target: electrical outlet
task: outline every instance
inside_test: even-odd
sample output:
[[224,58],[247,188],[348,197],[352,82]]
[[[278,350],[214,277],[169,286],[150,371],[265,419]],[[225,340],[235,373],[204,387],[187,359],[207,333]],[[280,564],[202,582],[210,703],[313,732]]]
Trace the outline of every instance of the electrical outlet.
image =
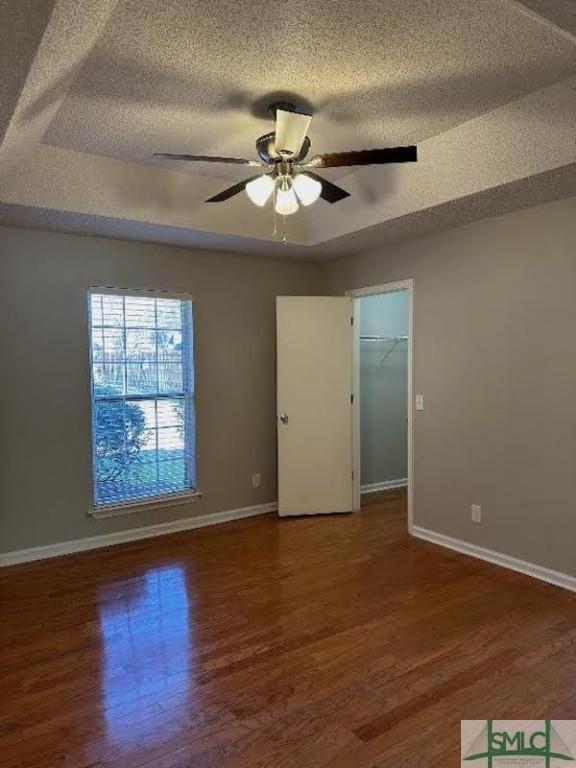
[[415,407],[417,411],[424,411],[424,396],[421,394],[416,394],[415,399]]
[[482,521],[482,506],[475,504],[471,504],[471,518],[474,523],[480,525]]
[[259,473],[254,473],[252,476],[252,486],[253,488],[257,488],[261,487],[261,474]]

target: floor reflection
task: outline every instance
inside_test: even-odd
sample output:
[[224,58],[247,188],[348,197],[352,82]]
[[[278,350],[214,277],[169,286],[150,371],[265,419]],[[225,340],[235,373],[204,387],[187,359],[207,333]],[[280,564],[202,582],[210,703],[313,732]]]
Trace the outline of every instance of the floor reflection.
[[136,579],[102,589],[99,608],[103,648],[102,686],[105,723],[109,742],[124,745],[156,741],[167,735],[181,721],[187,706],[189,659],[193,641],[189,619],[190,610],[185,571],[182,565],[152,569]]

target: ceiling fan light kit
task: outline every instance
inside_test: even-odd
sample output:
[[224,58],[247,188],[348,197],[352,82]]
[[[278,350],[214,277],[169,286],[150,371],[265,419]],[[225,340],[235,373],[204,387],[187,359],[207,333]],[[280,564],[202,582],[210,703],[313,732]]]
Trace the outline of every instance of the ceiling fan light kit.
[[254,179],[246,184],[246,192],[251,201],[257,206],[262,207],[265,205],[274,191],[275,184],[272,178],[269,174],[265,174]]
[[291,215],[299,209],[299,203],[308,207],[320,198],[332,204],[349,197],[350,193],[311,170],[328,168],[413,162],[417,162],[417,146],[373,149],[315,155],[309,161],[305,161],[311,143],[307,134],[312,119],[311,115],[297,112],[293,104],[275,103],[270,105],[269,111],[276,121],[275,131],[259,137],[256,142],[256,148],[260,161],[235,158],[180,154],[156,153],[155,157],[192,162],[216,162],[264,168],[264,173],[246,179],[224,190],[208,199],[207,203],[223,202],[245,190],[250,200],[259,207],[264,207],[272,196],[276,213],[283,215]]
[[307,206],[311,205],[319,199],[322,191],[322,183],[305,173],[298,173],[295,177],[293,183],[293,187],[298,199],[302,205]]
[[276,183],[276,191],[274,205],[276,212],[281,215],[290,215],[296,212],[299,208],[291,177],[287,175],[279,177]]
[[274,203],[276,212],[282,215],[290,215],[298,210],[298,202],[305,207],[314,203],[319,198],[322,191],[322,186],[320,182],[304,173],[298,173],[293,177],[289,171],[283,175],[279,173],[274,180],[272,174],[265,174],[250,181],[246,184],[246,192],[251,201],[259,207],[264,207],[275,192]]

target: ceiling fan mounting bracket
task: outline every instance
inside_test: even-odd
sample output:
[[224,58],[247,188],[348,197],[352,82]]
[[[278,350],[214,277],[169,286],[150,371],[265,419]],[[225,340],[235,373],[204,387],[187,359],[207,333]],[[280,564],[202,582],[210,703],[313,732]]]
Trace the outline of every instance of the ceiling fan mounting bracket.
[[282,110],[288,112],[299,112],[296,106],[293,102],[285,101],[275,101],[268,105],[266,111],[271,120],[276,120],[276,114],[278,110]]

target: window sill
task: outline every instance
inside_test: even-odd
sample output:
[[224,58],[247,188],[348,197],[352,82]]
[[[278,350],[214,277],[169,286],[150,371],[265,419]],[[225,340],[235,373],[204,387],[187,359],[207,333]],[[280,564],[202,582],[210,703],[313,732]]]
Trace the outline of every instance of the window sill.
[[92,507],[89,511],[89,516],[95,519],[103,519],[169,507],[175,506],[179,506],[183,504],[197,501],[202,498],[202,493],[198,491],[190,491],[185,493],[151,497],[150,499],[124,503],[116,505],[111,505],[99,507]]

